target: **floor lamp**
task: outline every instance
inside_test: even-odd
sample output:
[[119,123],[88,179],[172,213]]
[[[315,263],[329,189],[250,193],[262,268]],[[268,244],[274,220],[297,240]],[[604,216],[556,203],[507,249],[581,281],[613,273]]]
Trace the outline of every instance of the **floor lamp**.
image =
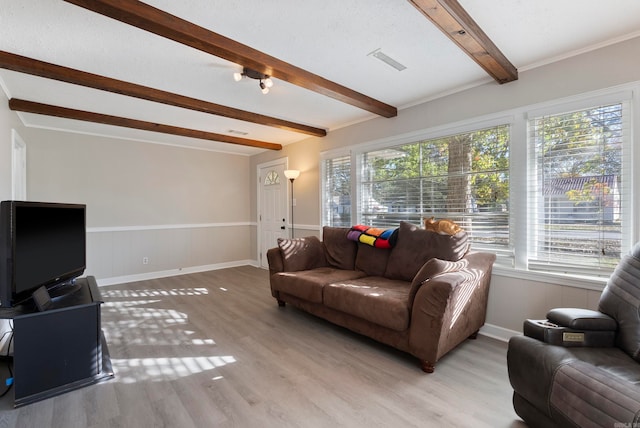
[[291,238],[294,239],[294,221],[293,217],[294,213],[294,200],[293,195],[294,197],[293,186],[294,180],[299,177],[301,171],[297,170],[285,170],[284,173],[285,177],[289,179],[291,183]]

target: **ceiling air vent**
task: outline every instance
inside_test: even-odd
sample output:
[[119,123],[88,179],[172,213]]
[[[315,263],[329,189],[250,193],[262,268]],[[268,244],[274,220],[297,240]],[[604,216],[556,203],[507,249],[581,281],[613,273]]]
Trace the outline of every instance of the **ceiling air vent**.
[[397,70],[401,71],[407,68],[407,67],[392,58],[381,51],[381,47],[367,54],[368,56],[372,56],[376,58]]

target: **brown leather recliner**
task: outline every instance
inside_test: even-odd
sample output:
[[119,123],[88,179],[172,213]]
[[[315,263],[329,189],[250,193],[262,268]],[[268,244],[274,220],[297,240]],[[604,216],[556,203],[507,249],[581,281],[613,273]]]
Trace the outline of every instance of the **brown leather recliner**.
[[[624,427],[640,426],[640,242],[621,261],[610,278],[601,296],[598,311],[555,309],[549,316],[547,329],[565,329],[569,336],[540,333],[542,327],[532,326],[530,320],[525,321],[525,330],[534,338],[526,335],[513,337],[510,341],[507,355],[509,378],[514,391],[513,403],[516,413],[531,427]],[[611,345],[580,339],[588,338],[593,329],[601,331],[612,324],[611,319],[615,320],[615,338]],[[550,315],[564,323],[565,327],[553,325]],[[562,343],[562,336],[571,340]],[[532,327],[539,332],[532,335]]]

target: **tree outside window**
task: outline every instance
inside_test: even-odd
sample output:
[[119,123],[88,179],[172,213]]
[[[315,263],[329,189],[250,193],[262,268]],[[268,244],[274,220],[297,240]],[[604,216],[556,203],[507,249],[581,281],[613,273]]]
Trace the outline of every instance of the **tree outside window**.
[[360,188],[362,222],[381,227],[394,227],[402,220],[420,224],[427,218],[448,219],[454,220],[467,230],[476,248],[509,247],[509,125],[495,127],[363,153],[363,167]]

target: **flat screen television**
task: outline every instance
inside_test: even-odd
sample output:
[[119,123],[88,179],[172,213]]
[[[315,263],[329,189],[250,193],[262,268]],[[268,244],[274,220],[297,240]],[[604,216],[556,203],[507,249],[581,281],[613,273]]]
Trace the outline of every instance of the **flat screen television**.
[[28,300],[37,288],[44,286],[50,289],[68,283],[83,273],[86,267],[86,206],[79,204],[15,201],[1,201],[0,206],[0,307],[11,307]]

